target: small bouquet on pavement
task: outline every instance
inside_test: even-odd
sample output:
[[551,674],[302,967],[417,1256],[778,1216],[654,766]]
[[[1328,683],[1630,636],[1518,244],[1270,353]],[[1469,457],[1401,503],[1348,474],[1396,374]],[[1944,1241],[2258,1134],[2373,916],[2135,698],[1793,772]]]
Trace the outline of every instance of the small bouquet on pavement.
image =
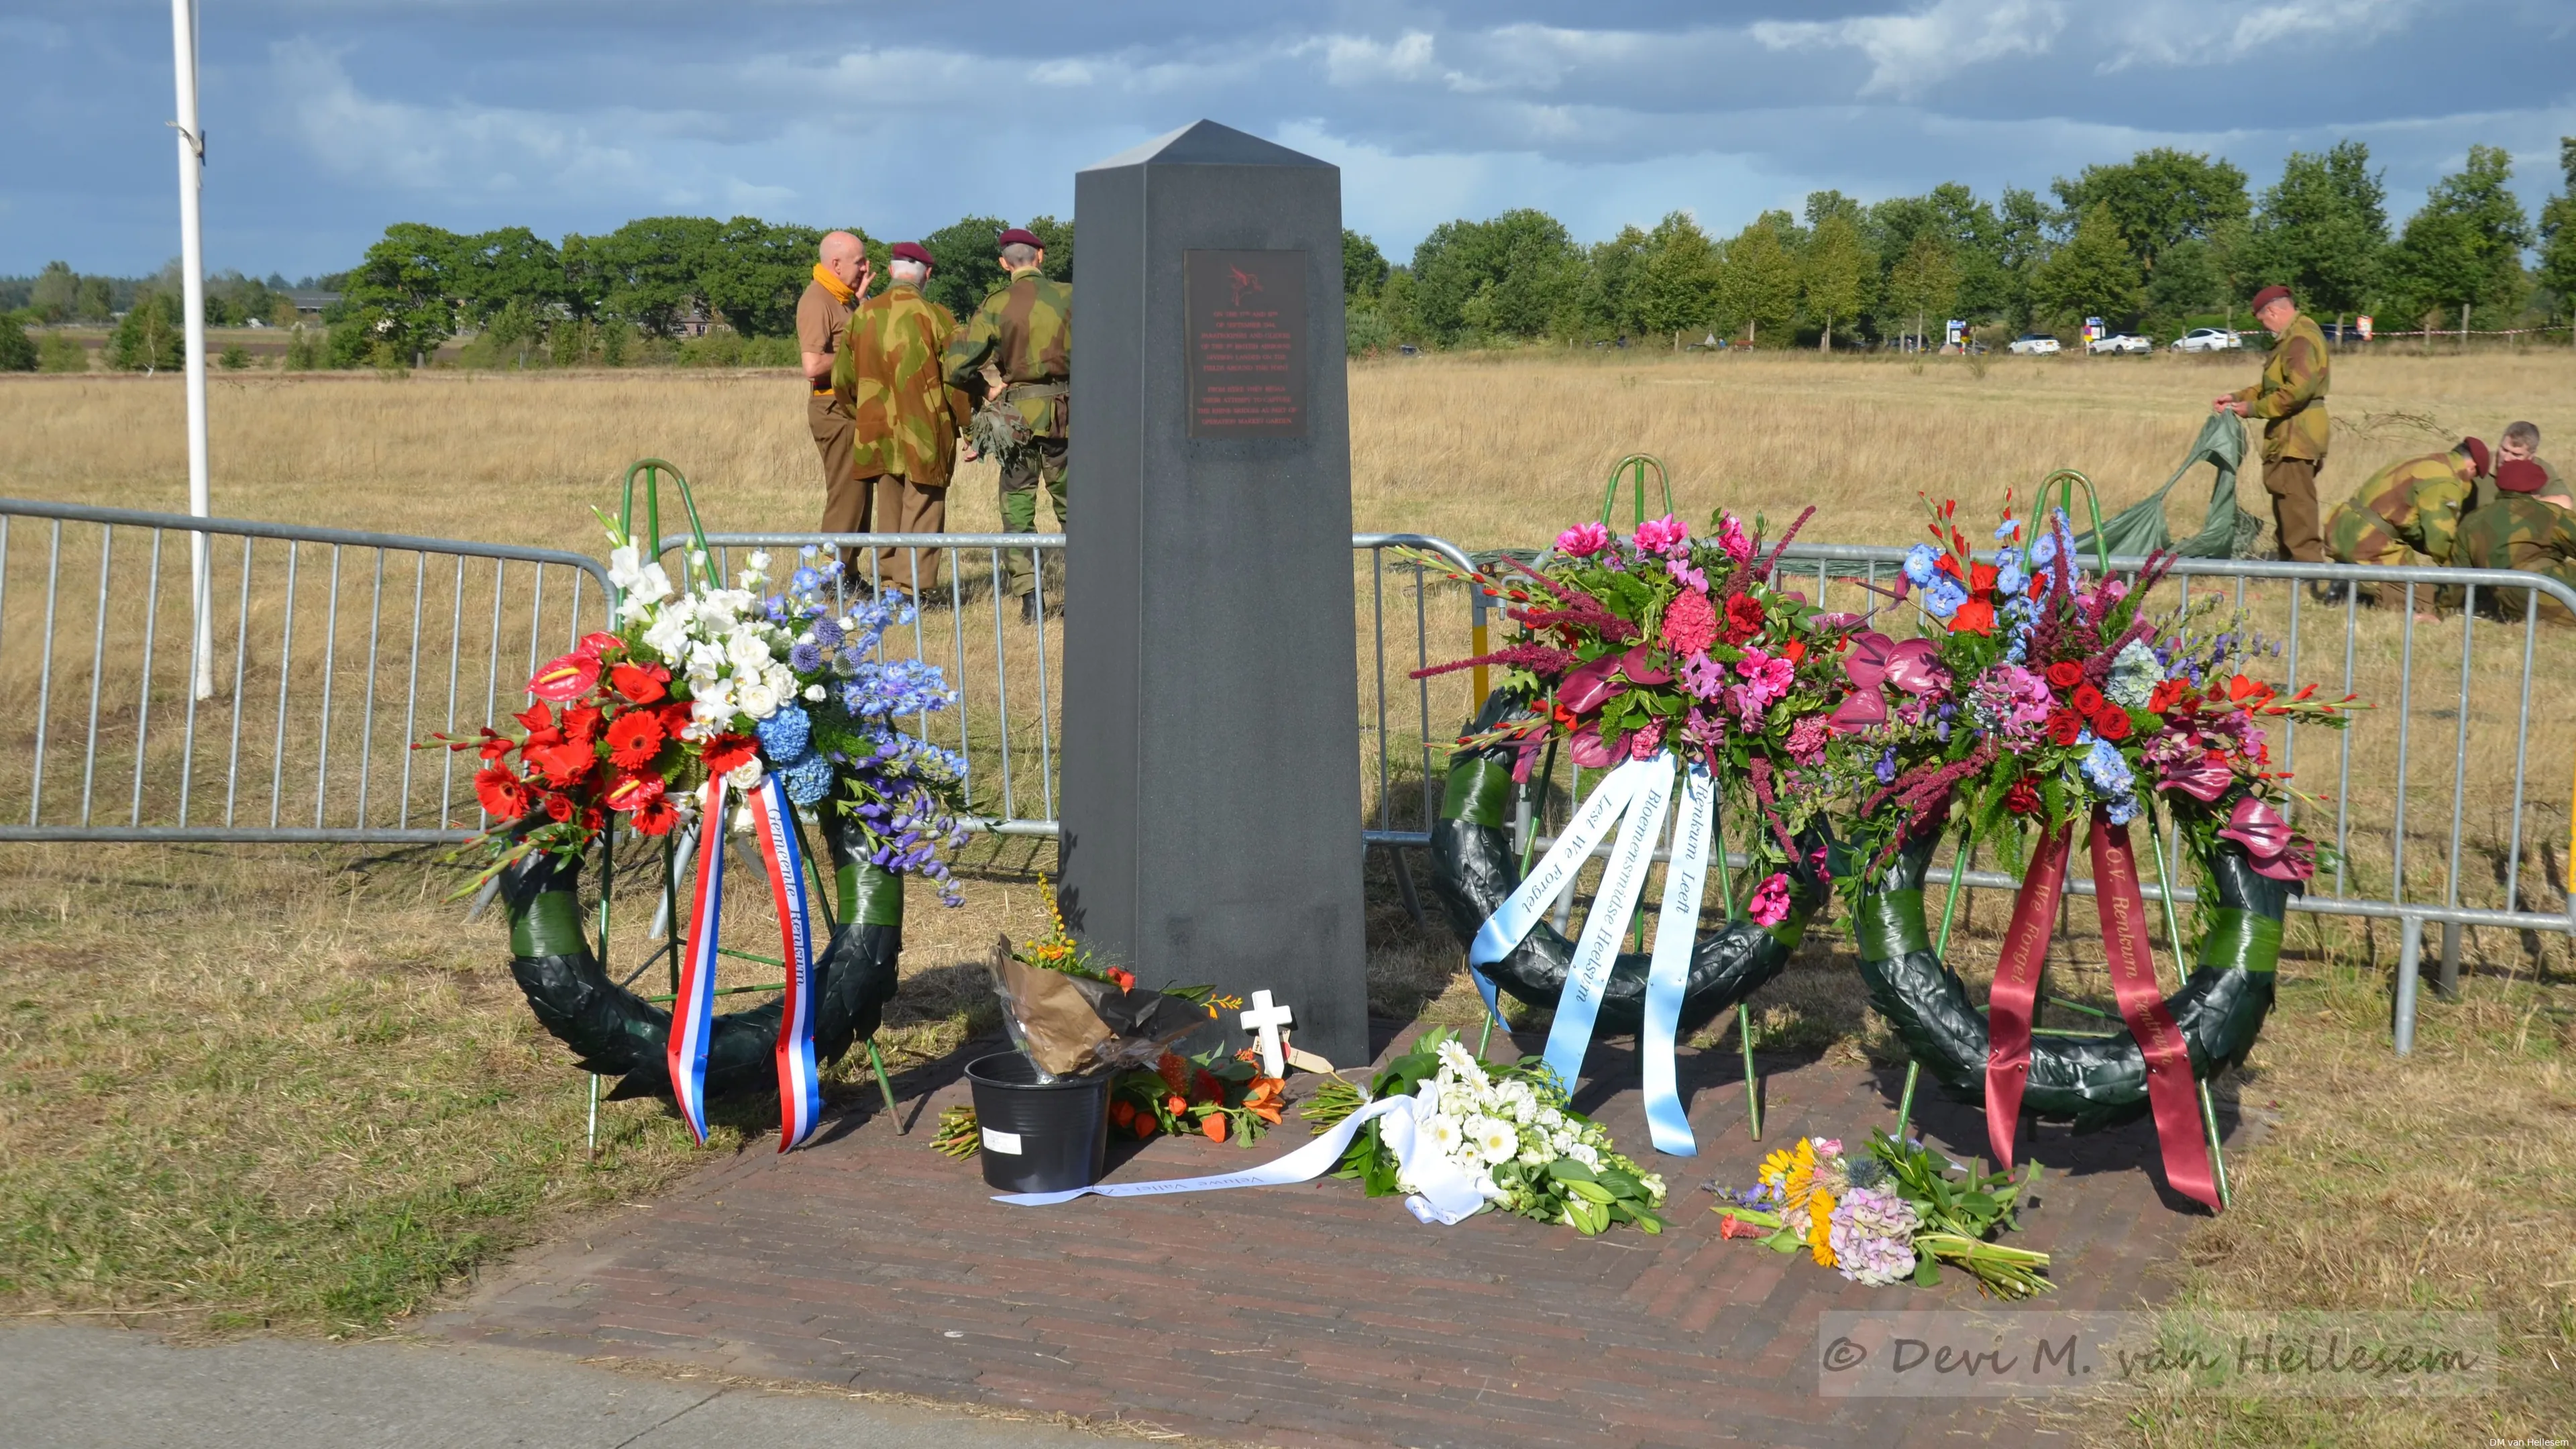
[[1343,1154],[1336,1176],[1360,1180],[1370,1197],[1412,1192],[1431,1174],[1464,1174],[1490,1204],[1540,1222],[1566,1225],[1589,1237],[1623,1221],[1651,1234],[1661,1232],[1665,1182],[1617,1151],[1605,1128],[1568,1108],[1564,1085],[1535,1057],[1509,1068],[1485,1064],[1447,1029],[1433,1029],[1378,1074],[1367,1093],[1338,1078],[1322,1087],[1302,1113],[1318,1134],[1351,1115],[1368,1102],[1405,1094],[1415,1098],[1414,1163],[1401,1165],[1374,1121],[1368,1122]]
[[2041,1168],[2034,1161],[2020,1177],[1945,1161],[1915,1139],[1897,1140],[1874,1130],[1866,1155],[1846,1158],[1840,1140],[1807,1137],[1766,1157],[1754,1188],[1720,1194],[1721,1237],[1754,1237],[1781,1253],[1807,1250],[1818,1265],[1836,1268],[1849,1280],[1881,1286],[1907,1281],[1927,1287],[1938,1283],[1943,1261],[1970,1272],[1988,1296],[2017,1300],[2047,1290],[2048,1255],[1991,1242],[1994,1233],[2014,1228],[2016,1209],[2039,1180]]
[[1262,1073],[1257,1064],[1257,1049],[1248,1048],[1228,1056],[1220,1047],[1190,1057],[1165,1051],[1151,1068],[1123,1072],[1112,1084],[1108,1111],[1110,1124],[1140,1140],[1163,1134],[1198,1134],[1216,1142],[1252,1146],[1280,1121],[1284,1104],[1285,1081]]
[[1138,989],[1133,972],[1102,962],[1070,936],[1050,884],[1041,886],[1051,918],[1047,935],[1015,948],[1006,937],[998,938],[990,960],[1006,1026],[1015,1046],[1027,1054],[1043,1075],[1042,1079],[1127,1070],[1163,1058],[1169,1045],[1217,1018],[1220,1011],[1242,1003],[1204,986],[1178,986],[1155,990]]

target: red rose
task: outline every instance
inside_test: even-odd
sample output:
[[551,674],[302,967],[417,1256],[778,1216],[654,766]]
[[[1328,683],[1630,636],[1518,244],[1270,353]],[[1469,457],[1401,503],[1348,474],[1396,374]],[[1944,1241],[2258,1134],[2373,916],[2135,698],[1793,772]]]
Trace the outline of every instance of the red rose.
[[666,795],[636,810],[631,819],[635,830],[644,835],[657,836],[667,834],[677,823],[678,813]]
[[2008,789],[2005,799],[2006,808],[2011,814],[2028,815],[2037,813],[2041,807],[2042,801],[2038,788],[2029,776],[2023,776],[2016,779]]
[[2098,713],[2093,720],[2093,731],[2102,739],[2116,743],[2129,737],[2132,729],[2132,722],[2126,710],[2117,706],[2109,706]]
[[2077,686],[2072,695],[2070,703],[2076,712],[2089,717],[2100,713],[2106,704],[2104,698],[2096,687],[2089,682]]
[[505,767],[493,766],[476,771],[473,782],[481,807],[492,816],[514,819],[526,813],[529,808],[529,794],[525,783]]
[[559,822],[571,820],[575,812],[575,805],[569,796],[558,793],[546,796],[544,803],[547,814],[554,820]]
[[635,704],[651,704],[664,698],[667,693],[668,669],[660,665],[638,665],[629,663],[615,666],[610,673],[613,686],[622,697]]
[[573,699],[590,690],[597,682],[601,668],[597,655],[577,653],[560,657],[544,665],[530,680],[529,689],[538,699],[558,703]]
[[2055,744],[2062,746],[2071,746],[2075,744],[2083,728],[2083,718],[2071,710],[2058,709],[2050,712],[2047,721],[2047,727],[2050,737]]
[[2044,676],[2054,689],[2063,690],[2073,687],[2082,679],[2083,672],[2081,664],[2069,661],[2062,661],[2048,665]]
[[708,740],[702,748],[702,756],[710,774],[725,774],[756,757],[757,742],[753,737],[735,734],[720,734]]
[[650,711],[638,711],[623,715],[609,726],[606,737],[612,763],[632,769],[648,766],[659,751],[665,737],[660,721]]

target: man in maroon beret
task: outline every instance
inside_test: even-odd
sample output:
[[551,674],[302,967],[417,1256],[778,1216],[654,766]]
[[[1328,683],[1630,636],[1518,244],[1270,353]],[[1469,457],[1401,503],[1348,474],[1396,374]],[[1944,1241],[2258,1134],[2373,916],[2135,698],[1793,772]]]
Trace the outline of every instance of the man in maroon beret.
[[[935,261],[925,247],[903,241],[889,248],[889,287],[853,310],[834,376],[835,389],[846,399],[855,432],[852,472],[866,494],[875,532],[893,534],[935,534],[945,531],[947,492],[958,455],[957,440],[972,414],[967,394],[945,381],[944,358],[958,325],[946,308],[922,295]],[[877,586],[922,600],[924,591],[937,583],[940,554],[934,550],[880,547],[873,572]],[[856,572],[862,564],[855,551],[844,561]]]
[[2307,562],[2325,562],[2326,554],[2320,524],[2315,480],[2327,455],[2329,428],[2325,401],[2329,377],[2329,356],[2321,329],[2298,309],[2288,288],[2273,284],[2253,296],[2255,316],[2275,339],[2259,383],[2213,399],[2217,409],[2264,420],[2263,483],[2272,500],[2280,557]]

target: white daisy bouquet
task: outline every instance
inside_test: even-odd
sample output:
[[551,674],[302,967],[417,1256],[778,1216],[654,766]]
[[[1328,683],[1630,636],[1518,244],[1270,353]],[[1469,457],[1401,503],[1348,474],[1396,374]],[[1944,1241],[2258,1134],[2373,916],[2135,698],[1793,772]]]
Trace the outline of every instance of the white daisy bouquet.
[[1481,1060],[1447,1029],[1433,1029],[1378,1074],[1367,1093],[1338,1079],[1321,1089],[1303,1111],[1318,1133],[1378,1098],[1406,1094],[1416,1099],[1415,1162],[1400,1164],[1373,1120],[1363,1128],[1341,1160],[1337,1176],[1359,1179],[1370,1197],[1415,1192],[1423,1179],[1452,1170],[1474,1181],[1488,1204],[1543,1222],[1564,1224],[1589,1237],[1620,1221],[1660,1234],[1665,1182],[1617,1151],[1607,1130],[1568,1107],[1565,1085],[1536,1056],[1504,1068]]

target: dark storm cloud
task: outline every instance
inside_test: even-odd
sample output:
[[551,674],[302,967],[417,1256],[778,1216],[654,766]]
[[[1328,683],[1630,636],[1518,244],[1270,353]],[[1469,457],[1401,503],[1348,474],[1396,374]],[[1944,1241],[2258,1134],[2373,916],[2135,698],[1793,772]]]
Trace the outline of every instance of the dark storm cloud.
[[[653,211],[737,213],[917,233],[967,212],[1069,212],[1073,169],[1205,114],[1319,153],[1345,166],[1349,218],[1400,254],[1439,220],[1536,204],[1588,237],[1684,208],[1720,231],[1825,186],[1872,198],[1960,179],[1991,195],[2163,143],[2225,154],[2265,184],[2286,152],[2354,137],[2371,143],[2401,214],[2474,141],[2508,146],[2527,202],[2554,190],[2557,135],[2576,131],[2576,13],[2561,5],[2407,0],[2143,0],[2107,7],[2062,0],[1939,0],[1876,4],[1311,5],[1284,13],[1147,0],[997,24],[987,4],[852,8],[802,4],[270,3],[213,6],[203,22],[210,264],[295,272],[344,266],[391,220],[592,232]],[[0,21],[0,115],[20,142],[0,168],[0,271],[26,271],[59,254],[90,270],[146,271],[175,250],[168,9],[153,3],[41,0]]]

